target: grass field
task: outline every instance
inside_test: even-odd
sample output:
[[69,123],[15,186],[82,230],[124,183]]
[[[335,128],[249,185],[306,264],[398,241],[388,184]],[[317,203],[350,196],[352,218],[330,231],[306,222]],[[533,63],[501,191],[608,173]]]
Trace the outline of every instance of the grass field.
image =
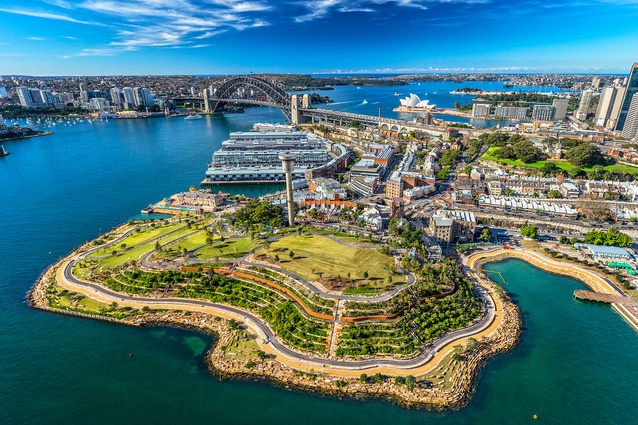
[[[338,243],[320,235],[304,235],[300,236],[288,236],[272,243],[269,249],[262,249],[258,252],[273,257],[279,255],[281,267],[294,273],[309,281],[319,278],[319,273],[323,273],[325,277],[339,275],[345,279],[349,272],[352,279],[359,279],[361,283],[383,283],[389,274],[385,271],[386,266],[393,264],[393,258],[380,253],[375,249],[353,248]],[[369,278],[363,281],[363,274],[367,270]],[[296,256],[291,260],[289,255],[291,249]],[[400,277],[393,277],[395,281]]]
[[155,244],[151,242],[144,245],[141,245],[134,248],[123,251],[124,252],[119,251],[115,256],[111,255],[101,258],[96,258],[100,261],[100,266],[104,269],[111,269],[119,266],[130,260],[137,260],[141,255],[154,249]]
[[[531,163],[524,163],[518,160],[504,159],[500,159],[494,156],[494,151],[499,148],[495,146],[491,146],[479,159],[497,162],[501,164],[541,170],[547,162],[551,162],[555,163],[557,167],[568,172],[577,168],[581,168],[583,171],[587,172],[591,171],[592,167],[578,167],[568,162],[559,160],[552,160],[548,161],[544,160]],[[603,167],[606,170],[612,172],[614,171],[634,174],[638,174],[638,168],[631,167],[618,164],[610,164]]]
[[236,239],[234,238],[225,240],[222,244],[217,237],[215,239],[213,247],[208,246],[197,251],[195,255],[199,259],[230,258],[238,258],[250,252],[258,243],[247,238],[242,238]]

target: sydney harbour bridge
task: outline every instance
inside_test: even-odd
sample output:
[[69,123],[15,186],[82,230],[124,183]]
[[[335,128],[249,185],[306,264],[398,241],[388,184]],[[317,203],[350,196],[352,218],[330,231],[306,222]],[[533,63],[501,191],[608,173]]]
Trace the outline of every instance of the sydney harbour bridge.
[[327,109],[313,108],[308,94],[288,94],[280,84],[263,78],[250,75],[228,78],[217,87],[210,87],[204,91],[204,98],[179,98],[174,100],[180,102],[188,102],[202,105],[206,112],[213,113],[222,113],[227,104],[243,104],[264,106],[277,108],[281,110],[289,122],[295,125],[308,122],[316,122],[341,125],[346,125],[352,121],[357,121],[363,124],[375,126],[383,130],[406,134],[411,131],[426,132],[435,135],[441,134],[446,128],[437,126],[396,119],[384,118],[375,116],[351,113]]

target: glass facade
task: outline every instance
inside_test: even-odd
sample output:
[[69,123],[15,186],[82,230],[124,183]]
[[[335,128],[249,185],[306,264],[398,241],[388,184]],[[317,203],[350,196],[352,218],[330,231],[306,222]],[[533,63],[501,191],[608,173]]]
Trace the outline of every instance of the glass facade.
[[623,130],[633,95],[638,92],[638,63],[634,63],[631,70],[628,82],[627,89],[623,101],[622,106],[618,120],[616,126],[617,131]]

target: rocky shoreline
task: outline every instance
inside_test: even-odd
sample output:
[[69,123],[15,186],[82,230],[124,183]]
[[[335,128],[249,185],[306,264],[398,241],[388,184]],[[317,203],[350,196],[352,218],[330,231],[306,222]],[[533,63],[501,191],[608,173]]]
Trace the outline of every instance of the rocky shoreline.
[[[222,379],[228,378],[267,381],[283,388],[303,391],[322,395],[357,399],[382,398],[409,408],[442,409],[458,409],[468,404],[475,390],[475,385],[480,372],[492,357],[516,347],[521,330],[521,320],[518,308],[506,295],[502,295],[501,303],[503,307],[501,323],[491,335],[478,339],[474,349],[464,351],[461,359],[455,360],[449,359],[450,363],[441,373],[443,381],[435,382],[424,381],[417,376],[414,388],[410,390],[405,384],[399,384],[387,374],[381,382],[375,382],[374,376],[369,376],[366,383],[361,383],[358,376],[341,376],[336,369],[332,374],[328,368],[320,370],[297,370],[278,361],[276,356],[271,355],[263,359],[248,359],[228,358],[224,350],[237,336],[238,331],[230,328],[227,321],[207,313],[176,310],[157,310],[141,311],[124,319],[51,307],[47,290],[55,281],[55,272],[61,261],[44,272],[28,293],[29,306],[47,311],[135,326],[174,326],[216,335],[215,342],[207,354],[207,363],[212,374]],[[486,287],[494,294],[497,290],[494,283],[479,276],[482,285]],[[446,356],[452,356],[451,350]]]

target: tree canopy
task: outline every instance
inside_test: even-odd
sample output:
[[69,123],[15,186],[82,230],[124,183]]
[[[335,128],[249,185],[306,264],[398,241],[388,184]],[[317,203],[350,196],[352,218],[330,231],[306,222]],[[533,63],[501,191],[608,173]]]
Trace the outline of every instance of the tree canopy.
[[524,236],[534,239],[538,236],[538,230],[537,226],[524,226],[520,228],[521,235]]
[[592,230],[585,235],[584,242],[589,244],[598,245],[611,246],[626,247],[632,245],[632,238],[626,234],[622,233],[616,228],[609,228],[606,232],[601,230]]
[[568,150],[565,154],[565,158],[571,163],[578,166],[586,166],[603,163],[604,161],[602,154],[598,148],[590,144],[580,144]]

